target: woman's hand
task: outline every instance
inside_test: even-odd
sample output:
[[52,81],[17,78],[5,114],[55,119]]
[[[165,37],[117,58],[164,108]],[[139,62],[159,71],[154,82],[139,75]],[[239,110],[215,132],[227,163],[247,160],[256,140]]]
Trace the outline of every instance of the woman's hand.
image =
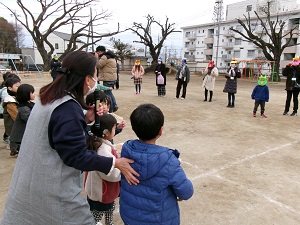
[[124,158],[119,158],[115,160],[115,168],[118,168],[125,177],[128,183],[131,185],[133,184],[136,185],[140,182],[139,181],[135,176],[139,177],[139,175],[130,165],[130,163],[134,163],[134,161],[130,159]]
[[[86,121],[89,122],[94,121],[95,119],[95,114],[94,110],[95,106],[94,103],[90,108],[89,110],[88,108],[86,115],[85,113]],[[101,103],[99,103],[99,108],[98,106],[97,114],[98,116],[102,116],[103,114],[103,107]]]
[[123,121],[117,125],[117,128],[120,129],[124,129],[126,127],[126,123],[125,120],[121,120]]

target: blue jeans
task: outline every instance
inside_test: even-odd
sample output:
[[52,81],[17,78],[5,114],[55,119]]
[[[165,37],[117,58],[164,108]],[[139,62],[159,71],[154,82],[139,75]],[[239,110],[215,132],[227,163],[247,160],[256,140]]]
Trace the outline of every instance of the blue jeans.
[[[111,102],[109,111],[110,113],[114,111],[113,110],[117,105],[116,100],[111,90],[107,90],[103,91],[110,97]],[[103,81],[103,85],[108,87],[112,87],[113,88],[115,84],[115,82],[113,81]]]

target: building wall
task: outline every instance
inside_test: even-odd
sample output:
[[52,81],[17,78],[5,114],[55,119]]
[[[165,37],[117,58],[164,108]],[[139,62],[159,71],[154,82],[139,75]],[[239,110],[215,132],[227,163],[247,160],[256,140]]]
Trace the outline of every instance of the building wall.
[[[183,27],[183,57],[187,59],[188,63],[192,66],[198,66],[207,65],[208,60],[214,60],[218,67],[228,66],[232,58],[237,58],[240,60],[251,60],[255,58],[259,58],[264,57],[262,50],[252,43],[247,42],[242,40],[242,37],[238,34],[228,29],[232,27],[242,31],[244,30],[238,23],[236,19],[222,21],[220,24],[220,30],[219,41],[218,38],[218,26],[214,23],[203,24],[187,27]],[[285,32],[295,26],[298,26],[298,30],[295,31],[294,43],[299,43],[299,30],[300,10],[294,11],[282,12],[279,16],[279,20],[286,21]],[[291,61],[293,57],[300,54],[300,49],[297,45],[286,48],[282,55],[281,67],[284,67],[287,63]],[[263,29],[257,22],[257,18],[253,16],[253,28],[259,35]],[[252,0],[244,1],[245,6],[249,4]],[[268,38],[265,34],[264,36],[268,42]],[[277,17],[273,17],[274,21]],[[242,9],[241,5],[238,6]],[[218,54],[216,53],[218,48]],[[219,58],[216,58],[217,54]]]

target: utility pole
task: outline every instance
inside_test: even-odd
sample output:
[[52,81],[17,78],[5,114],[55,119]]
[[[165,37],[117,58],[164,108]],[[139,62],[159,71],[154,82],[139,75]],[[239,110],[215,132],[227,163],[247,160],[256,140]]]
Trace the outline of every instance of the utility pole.
[[217,22],[217,45],[216,54],[215,65],[218,66],[218,58],[219,48],[220,30],[220,24],[222,20],[223,22],[223,0],[215,0],[215,5],[214,7],[213,20],[216,24]]

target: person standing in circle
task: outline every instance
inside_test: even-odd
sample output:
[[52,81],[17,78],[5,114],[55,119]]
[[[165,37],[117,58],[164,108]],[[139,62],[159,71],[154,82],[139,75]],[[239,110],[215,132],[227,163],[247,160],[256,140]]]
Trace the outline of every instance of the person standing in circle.
[[210,92],[209,101],[210,103],[212,100],[214,87],[215,85],[215,80],[218,75],[218,70],[215,66],[214,61],[210,60],[208,65],[204,71],[205,78],[204,76],[203,81],[202,87],[206,88],[205,89],[205,96],[204,101],[207,101],[208,94],[208,90]]
[[228,103],[227,107],[232,108],[236,107],[235,106],[235,95],[237,92],[237,78],[239,78],[241,77],[241,73],[238,67],[237,66],[237,59],[233,59],[230,63],[231,65],[227,71],[225,78],[227,79],[224,87],[223,92],[228,93]]
[[131,72],[132,72],[132,74],[134,81],[135,88],[136,92],[134,93],[139,94],[140,94],[141,91],[142,77],[143,76],[145,71],[144,70],[143,66],[141,65],[140,60],[136,60]]
[[285,87],[286,93],[286,97],[285,108],[283,114],[284,115],[288,115],[291,100],[293,97],[293,112],[289,115],[292,116],[297,116],[298,106],[298,97],[300,89],[300,86],[296,85],[296,84],[300,84],[300,73],[299,60],[295,57],[292,62],[285,67],[282,72],[282,75],[286,77],[286,89]]
[[61,67],[62,63],[58,60],[58,56],[56,55],[54,55],[50,63],[51,69],[51,77],[53,78],[53,82],[58,75],[60,73],[56,70]]
[[156,80],[156,84],[159,98],[160,97],[165,97],[166,93],[166,67],[164,63],[163,64],[162,59],[160,56],[158,59],[158,63],[156,67],[155,68]]
[[190,71],[187,65],[186,64],[186,59],[183,59],[181,63],[182,63],[180,68],[179,69],[176,74],[176,80],[178,81],[177,83],[176,94],[175,98],[178,99],[181,91],[182,86],[183,87],[182,96],[181,94],[181,99],[184,100],[186,96],[186,92],[187,84],[189,83],[190,79]]

